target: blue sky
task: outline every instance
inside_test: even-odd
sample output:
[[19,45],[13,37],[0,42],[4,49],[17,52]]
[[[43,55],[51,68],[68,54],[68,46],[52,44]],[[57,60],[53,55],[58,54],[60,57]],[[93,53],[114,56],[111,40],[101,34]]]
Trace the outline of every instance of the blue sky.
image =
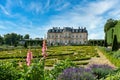
[[25,35],[26,34],[30,34],[31,38],[42,37],[47,34],[47,30],[53,27],[62,27],[60,28],[67,27],[72,27],[76,28],[81,27],[86,27],[88,31],[88,38],[91,39],[103,39],[104,37],[104,25],[107,19],[111,18],[119,20],[120,16],[120,5],[119,7],[120,0],[0,0],[0,35],[4,35],[4,34],[13,32],[19,34]]

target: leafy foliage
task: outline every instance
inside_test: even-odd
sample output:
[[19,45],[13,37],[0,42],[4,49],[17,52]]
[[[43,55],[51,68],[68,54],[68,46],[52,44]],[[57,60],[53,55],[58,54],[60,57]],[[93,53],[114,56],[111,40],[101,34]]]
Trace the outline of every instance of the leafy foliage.
[[115,53],[114,51],[113,57],[117,59],[120,59],[120,51],[116,51]]
[[[116,53],[117,52],[110,52],[111,51],[107,52],[104,48],[99,48],[102,52],[110,61],[112,63],[117,67],[120,67],[120,59],[116,58],[115,57],[115,56],[117,53],[118,53],[119,55],[119,51]],[[116,54],[114,56],[114,53]],[[117,56],[119,56],[118,54]]]
[[68,68],[63,71],[62,74],[59,75],[57,80],[96,80],[94,75],[92,73],[91,69],[87,68],[79,67],[81,68]]
[[118,21],[116,20],[110,19],[109,18],[104,26],[104,31],[107,32],[108,30],[116,25]]
[[[77,61],[77,64],[82,64],[80,65],[84,64],[88,64],[85,62],[86,63],[81,63],[80,61],[92,59],[90,58],[98,55],[96,49],[95,51],[95,47],[91,46],[60,46],[58,47],[48,47],[47,53],[48,55],[46,62],[46,63],[45,65],[49,66],[53,66],[56,62],[56,60],[65,60],[67,58],[71,59],[72,61],[76,63]],[[6,49],[8,51],[1,51],[0,54],[0,59],[8,59],[6,60],[10,59],[8,60],[15,59],[17,61],[21,60],[22,61],[24,62],[26,57],[27,49],[23,48],[19,49],[13,49],[13,50],[8,48],[8,50]],[[39,48],[32,48],[31,50],[33,54],[33,58],[35,59],[36,58],[40,58],[42,57],[41,52],[41,47],[37,47]]]
[[38,63],[33,63],[30,67],[29,66],[27,72],[25,74],[25,79],[28,80],[44,80],[44,68],[43,61]]
[[115,34],[114,37],[112,48],[112,51],[115,51],[119,49],[117,38],[117,36]]
[[107,34],[105,32],[105,39],[104,46],[107,47],[108,46],[107,43]]
[[120,68],[119,68],[112,73],[108,75],[107,76],[105,79],[106,80],[119,80],[120,78]]
[[12,45],[16,46],[14,45],[18,44],[18,42],[22,37],[22,35],[19,35],[15,33],[10,33],[12,34],[7,33],[9,34],[5,34],[4,37],[5,44]]
[[91,70],[92,68],[93,74],[97,76],[97,79],[104,78],[106,78],[104,77],[113,71],[113,67],[110,66],[105,64],[106,65],[100,65],[94,64],[90,66]]
[[0,44],[1,46],[4,42],[3,38],[0,34]]
[[75,66],[76,66],[73,62],[68,59],[61,61],[58,63],[54,65],[54,69],[51,70],[51,78],[53,79],[57,79],[58,76],[64,69],[69,68]]
[[[15,68],[12,63],[6,62],[7,63],[0,62],[0,80],[16,80],[20,78],[21,77],[18,70],[16,70],[16,66]],[[17,73],[16,74],[16,72],[17,72]]]
[[25,42],[24,47],[27,48],[28,46],[27,42]]
[[24,37],[24,39],[29,39],[30,38],[29,34],[26,34]]

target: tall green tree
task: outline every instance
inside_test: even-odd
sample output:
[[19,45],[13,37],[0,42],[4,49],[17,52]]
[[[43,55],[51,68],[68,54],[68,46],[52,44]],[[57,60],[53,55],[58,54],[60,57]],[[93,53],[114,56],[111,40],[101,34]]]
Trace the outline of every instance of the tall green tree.
[[116,25],[118,21],[110,18],[111,19],[108,19],[104,26],[104,32],[108,31],[108,30]]
[[25,42],[24,47],[27,48],[28,46],[27,42]]
[[29,39],[30,38],[29,34],[26,34],[24,37],[24,39]]
[[15,33],[12,33],[8,34],[10,33],[6,34],[5,33],[4,38],[5,44],[12,45],[12,46],[16,46],[21,38],[22,35],[19,35]]
[[107,33],[105,33],[105,37],[104,46],[107,47],[108,46],[107,43]]
[[2,45],[4,41],[2,36],[0,34],[0,45]]
[[114,37],[112,48],[112,51],[116,51],[120,48],[119,47],[117,39],[117,36],[115,34]]

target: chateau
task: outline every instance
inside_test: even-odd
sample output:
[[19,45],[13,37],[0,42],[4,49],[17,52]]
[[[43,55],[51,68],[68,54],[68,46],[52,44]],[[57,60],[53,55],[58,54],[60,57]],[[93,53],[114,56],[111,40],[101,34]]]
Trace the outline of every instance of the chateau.
[[48,45],[76,45],[87,44],[88,38],[88,32],[85,27],[83,28],[78,27],[78,29],[76,29],[69,27],[65,27],[62,29],[59,27],[53,27],[53,28],[48,30],[47,35],[47,41]]

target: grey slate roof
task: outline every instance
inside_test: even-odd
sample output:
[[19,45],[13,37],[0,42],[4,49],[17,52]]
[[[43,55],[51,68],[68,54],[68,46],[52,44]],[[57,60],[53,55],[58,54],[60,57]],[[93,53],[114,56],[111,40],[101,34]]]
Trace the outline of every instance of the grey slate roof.
[[87,33],[87,31],[85,27],[84,28],[80,28],[80,27],[77,29],[76,29],[69,27],[65,27],[62,29],[59,28],[61,27],[53,27],[53,29],[49,29],[48,32],[49,33],[62,33],[63,31],[67,32],[65,31],[69,32],[67,31],[74,33],[85,33],[83,32]]

